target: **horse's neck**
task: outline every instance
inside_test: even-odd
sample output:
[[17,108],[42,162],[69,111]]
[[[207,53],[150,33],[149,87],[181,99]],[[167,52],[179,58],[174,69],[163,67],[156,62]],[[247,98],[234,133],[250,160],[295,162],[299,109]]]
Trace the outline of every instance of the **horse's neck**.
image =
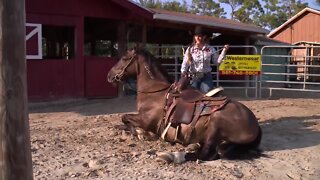
[[137,81],[137,87],[138,92],[150,92],[165,91],[166,88],[169,88],[170,84],[169,80],[168,80],[164,74],[159,71],[151,71],[144,69],[144,71],[142,71],[138,74]]
[[166,90],[170,86],[169,82],[163,81],[156,81],[152,80],[140,82],[139,81],[138,79],[137,84],[137,90],[138,92],[147,93],[151,93],[155,92],[162,91]]
[[165,96],[167,92],[166,90],[164,91],[160,91],[152,93],[137,93],[137,109],[140,115],[143,122],[143,124],[142,128],[147,131],[154,132],[152,133],[157,133],[159,127],[159,122],[163,119],[164,115],[164,107],[166,96]]

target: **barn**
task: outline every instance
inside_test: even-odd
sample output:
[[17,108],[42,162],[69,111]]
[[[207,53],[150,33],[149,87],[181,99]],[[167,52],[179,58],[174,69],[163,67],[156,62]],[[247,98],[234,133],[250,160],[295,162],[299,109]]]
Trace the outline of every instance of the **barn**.
[[[162,45],[174,44],[185,45],[191,42],[191,33],[196,25],[202,25],[206,31],[223,34],[215,39],[212,43],[221,45],[226,43],[240,45],[251,45],[257,36],[266,35],[268,31],[257,26],[245,24],[230,20],[184,13],[172,12],[163,10],[149,9],[140,6],[132,1],[122,0],[26,0],[26,50],[28,94],[29,101],[42,101],[81,98],[99,98],[116,97],[119,89],[106,82],[106,76],[109,70],[114,64],[130,43],[137,42],[145,44]],[[251,50],[243,50],[246,54]]]
[[268,37],[276,40],[288,43],[293,45],[300,44],[319,44],[320,42],[320,24],[317,22],[320,22],[320,11],[313,9],[307,7],[288,20],[283,24],[268,34]]
[[[309,81],[320,82],[320,77],[317,75],[320,74],[320,68],[318,67],[320,64],[320,23],[320,11],[307,7],[288,20],[283,24],[268,34],[269,38],[290,44],[294,46],[301,46],[301,48],[295,48],[292,52],[292,63],[298,66],[297,70],[298,75],[298,79],[303,79],[305,74],[310,74],[304,80]],[[304,65],[308,66],[306,69]]]

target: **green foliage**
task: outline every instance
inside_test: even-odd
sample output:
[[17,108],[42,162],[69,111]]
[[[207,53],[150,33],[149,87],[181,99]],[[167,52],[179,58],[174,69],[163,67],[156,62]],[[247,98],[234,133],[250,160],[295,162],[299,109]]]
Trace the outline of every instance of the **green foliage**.
[[260,14],[264,12],[264,11],[259,1],[260,0],[244,0],[242,6],[234,13],[235,19],[241,22],[245,23],[254,24],[254,23],[258,25],[259,21]]
[[191,12],[195,14],[203,15],[212,16],[218,17],[225,18],[226,13],[225,13],[224,9],[220,7],[220,4],[215,2],[212,0],[192,0],[191,8]]
[[187,12],[188,8],[187,4],[185,0],[183,0],[183,2],[181,3],[177,1],[170,1],[164,2],[162,6],[163,6],[162,8],[167,10],[181,12]]
[[235,11],[240,8],[244,1],[245,0],[219,0],[220,3],[224,3],[230,6],[231,10],[231,14],[230,15],[232,20],[236,19],[235,18]]
[[182,0],[182,4],[180,1],[170,1],[152,0],[139,0],[139,4],[145,7],[157,9],[162,9],[179,12],[186,12],[188,11],[188,7],[186,1],[184,0]]
[[[185,0],[135,0],[143,6],[150,8],[164,9],[173,11],[186,12],[190,12],[195,14],[213,16],[222,18],[226,18],[226,13],[220,5],[222,3],[229,5],[231,9],[230,15],[231,19],[239,21],[245,23],[254,24],[267,29],[273,29],[279,26],[303,9],[307,7],[307,3],[303,3],[302,0],[193,0],[189,8]],[[320,4],[320,0],[315,0],[316,2]]]
[[161,8],[162,8],[162,4],[161,0],[139,0],[139,2],[142,6],[150,8],[156,8],[154,9]]
[[260,17],[260,21],[258,25],[269,29],[273,29],[279,26],[296,14],[306,7],[307,7],[307,3],[302,3],[302,1],[300,0],[271,0],[263,0],[265,3],[264,10],[265,8],[264,13],[262,13]]

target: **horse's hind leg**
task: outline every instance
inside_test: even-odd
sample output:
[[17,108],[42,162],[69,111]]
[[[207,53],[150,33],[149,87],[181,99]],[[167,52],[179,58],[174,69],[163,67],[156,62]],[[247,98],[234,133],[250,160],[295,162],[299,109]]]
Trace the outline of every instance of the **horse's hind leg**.
[[199,156],[200,161],[201,160],[215,160],[219,158],[219,156],[216,150],[217,147],[220,142],[220,138],[218,132],[217,132],[218,130],[214,128],[208,128],[208,132],[207,137],[201,148]]
[[260,126],[259,128],[259,133],[254,141],[248,144],[236,144],[228,142],[224,142],[219,145],[217,149],[218,153],[220,156],[220,158],[231,159],[233,159],[240,158],[242,154],[243,155],[248,154],[248,155],[253,157],[255,156],[259,156],[260,152],[259,147],[261,141],[262,133]]
[[236,151],[235,151],[237,147],[237,145],[227,142],[224,142],[220,144],[217,148],[217,153],[218,153],[220,158],[223,159],[235,159],[236,157]]
[[212,141],[205,143],[201,149],[199,156],[199,159],[202,160],[214,160],[219,159],[219,155],[216,150],[217,144],[218,146],[218,142],[219,141],[215,140],[213,141]]

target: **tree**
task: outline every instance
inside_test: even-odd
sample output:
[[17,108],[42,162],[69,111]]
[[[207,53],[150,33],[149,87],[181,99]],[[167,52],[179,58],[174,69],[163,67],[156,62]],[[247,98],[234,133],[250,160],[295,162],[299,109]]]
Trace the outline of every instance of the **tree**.
[[279,1],[277,0],[261,0],[265,3],[264,8],[264,13],[261,14],[260,19],[260,26],[269,29],[274,29],[272,28],[277,27],[278,21],[277,14],[278,5]]
[[160,0],[139,0],[138,3],[143,6],[149,8],[159,9],[163,9],[172,11],[181,12],[186,12],[188,11],[188,7],[186,2],[187,1],[183,0],[181,4],[179,1],[167,1],[163,2]]
[[220,3],[223,3],[228,4],[231,8],[231,19],[234,20],[235,18],[235,13],[238,8],[239,10],[239,6],[240,8],[242,4],[243,4],[244,0],[219,0]]
[[183,3],[181,3],[177,1],[172,1],[164,2],[162,6],[163,6],[163,9],[170,10],[170,11],[183,12],[187,12],[188,10],[187,2],[184,0],[181,2]]
[[225,18],[226,13],[225,13],[224,9],[219,6],[221,5],[217,3],[212,0],[192,0],[191,8],[191,12],[195,14],[202,15],[213,16],[218,17]]
[[271,0],[262,0],[264,3],[264,10],[258,18],[258,24],[262,27],[269,29],[273,29],[281,25],[286,21],[306,7],[307,7],[307,3],[302,3],[302,1],[300,0]]
[[275,23],[273,28],[280,26],[282,24],[296,14],[306,7],[307,7],[308,4],[306,3],[302,3],[301,0],[283,0],[279,2],[279,6],[276,11],[277,21],[274,21]]
[[238,10],[234,12],[234,19],[238,20],[239,21],[245,23],[255,24],[259,25],[260,22],[259,19],[260,16],[264,11],[259,1],[260,0],[244,0],[242,5]]
[[158,9],[162,8],[162,2],[159,0],[139,0],[139,4],[145,7]]

